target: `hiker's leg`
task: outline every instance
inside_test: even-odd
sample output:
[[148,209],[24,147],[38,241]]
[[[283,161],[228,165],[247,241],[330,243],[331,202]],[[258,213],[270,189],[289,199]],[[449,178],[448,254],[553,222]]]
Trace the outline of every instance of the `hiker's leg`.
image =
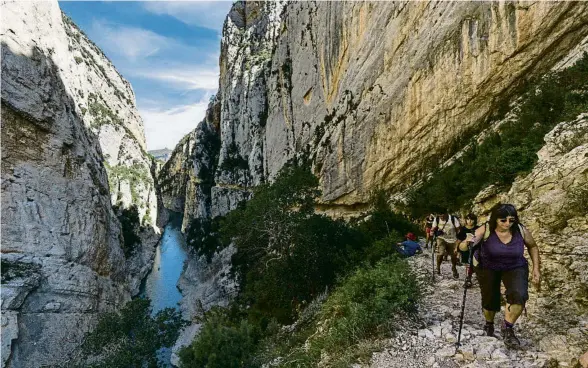
[[447,250],[451,256],[451,261],[453,268],[455,268],[458,262],[458,257],[455,253],[456,247],[456,243],[448,243]]
[[496,313],[496,311],[492,311],[484,309],[483,308],[483,313],[486,321],[489,322],[494,322],[494,318]]
[[454,253],[456,253],[457,245],[454,241],[453,243],[447,243],[447,251],[450,255],[451,256],[452,270],[453,277],[457,279],[459,276],[458,272],[456,267],[458,262],[458,256]]
[[513,325],[520,316],[524,308],[524,306],[529,297],[528,292],[528,266],[523,267],[508,271],[503,271],[502,279],[506,290],[505,294],[507,303],[505,313],[505,320]]
[[437,272],[440,273],[440,267],[443,260],[443,254],[445,253],[446,249],[446,243],[443,239],[439,238],[436,239],[437,243],[437,258],[436,256],[437,264]]
[[505,312],[505,320],[512,324],[516,324],[515,323],[522,313],[524,306],[519,304],[508,304],[507,302]]
[[476,273],[480,288],[482,299],[482,305],[485,318],[487,322],[493,322],[494,318],[496,312],[500,311],[500,271],[496,271],[479,267],[476,267]]

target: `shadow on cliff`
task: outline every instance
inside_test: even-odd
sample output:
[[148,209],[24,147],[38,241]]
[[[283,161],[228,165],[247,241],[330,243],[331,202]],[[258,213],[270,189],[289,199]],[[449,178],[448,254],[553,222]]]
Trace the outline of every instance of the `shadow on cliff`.
[[128,289],[129,265],[123,254],[121,228],[111,205],[107,173],[103,164],[104,158],[96,135],[84,124],[74,98],[62,80],[62,70],[55,62],[52,48],[47,53],[35,46],[28,54],[13,50],[6,41],[1,42],[2,69],[1,103],[2,109],[1,149],[2,197],[2,264],[34,267],[35,273],[19,273],[11,280],[2,280],[3,291],[10,289],[8,293],[2,293],[2,312],[10,317],[2,332],[2,340],[9,340],[2,347],[2,366],[37,367],[40,361],[48,365],[61,363],[81,342],[86,332],[92,329],[100,313],[117,308],[131,297]]

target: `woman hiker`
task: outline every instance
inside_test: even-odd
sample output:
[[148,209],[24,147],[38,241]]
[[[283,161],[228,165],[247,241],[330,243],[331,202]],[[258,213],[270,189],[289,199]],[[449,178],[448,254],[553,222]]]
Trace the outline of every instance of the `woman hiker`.
[[466,265],[466,278],[465,282],[464,287],[471,287],[472,285],[471,279],[473,270],[469,266],[470,247],[469,246],[477,228],[477,216],[471,213],[465,217],[465,222],[458,232],[457,237],[457,246],[455,251],[455,255],[458,255],[457,251],[460,253],[461,263]]
[[520,224],[516,209],[511,204],[498,204],[493,207],[488,223],[476,230],[473,240],[474,246],[481,241],[481,245],[474,250],[474,264],[481,291],[483,312],[486,320],[484,331],[487,336],[493,336],[494,330],[494,317],[496,312],[500,311],[500,282],[504,283],[506,300],[505,317],[501,327],[501,334],[506,346],[514,348],[520,346],[520,342],[514,333],[513,326],[521,314],[528,299],[528,282],[529,266],[524,254],[524,246],[528,249],[533,264],[532,273],[532,282],[539,291],[541,279],[539,249],[530,232]]

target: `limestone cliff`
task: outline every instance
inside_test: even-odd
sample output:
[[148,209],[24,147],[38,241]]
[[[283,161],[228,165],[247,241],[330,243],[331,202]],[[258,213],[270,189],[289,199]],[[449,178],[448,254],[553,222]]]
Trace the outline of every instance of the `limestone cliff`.
[[306,152],[312,158],[324,192],[323,200],[331,204],[351,205],[364,202],[370,190],[376,187],[398,190],[409,185],[431,158],[451,154],[452,141],[465,131],[482,131],[486,119],[499,100],[506,98],[520,79],[547,71],[588,34],[588,6],[584,3],[492,3],[488,2],[454,3],[412,2],[405,3],[297,2],[285,4],[237,3],[229,14],[224,28],[221,55],[221,145],[220,165],[230,155],[242,158],[245,168],[236,171],[234,179],[219,171],[217,181],[244,186],[253,185],[274,176],[288,158]]
[[[554,3],[500,2],[441,3],[423,2],[290,2],[236,2],[226,19],[221,45],[218,124],[221,143],[210,211],[227,202],[233,203],[243,197],[243,191],[271,179],[289,158],[303,155],[311,158],[322,185],[324,208],[335,213],[354,212],[364,204],[371,189],[382,188],[397,192],[408,187],[440,159],[453,155],[459,136],[483,131],[496,106],[515,97],[512,92],[521,80],[547,72],[588,35],[588,4],[579,2]],[[193,203],[195,198],[185,198],[186,203]]]
[[134,93],[129,83],[117,72],[114,66],[102,52],[67,16],[63,14],[63,26],[67,35],[67,47],[75,62],[71,70],[64,74],[66,82],[71,88],[84,121],[98,138],[105,158],[105,165],[108,175],[112,204],[121,203],[125,208],[136,204],[143,224],[153,227],[156,223],[157,203],[154,184],[150,169],[151,161],[146,151],[146,144],[142,120],[136,108]]
[[[141,122],[135,108],[132,90],[100,52],[62,15],[57,2],[25,2],[3,1],[1,31],[2,55],[2,366],[29,367],[62,362],[96,322],[99,313],[117,308],[137,292],[140,281],[148,270],[156,239],[149,230],[140,234],[145,243],[127,260],[123,254],[120,224],[112,208],[111,189],[120,188],[122,201],[127,205],[132,201],[138,204],[147,229],[155,222],[156,207],[149,161],[144,153],[144,140]],[[145,166],[147,171],[138,184],[125,177],[112,180],[113,172],[142,171]],[[147,219],[147,210],[151,209],[151,219]],[[106,162],[103,153],[110,154]]]

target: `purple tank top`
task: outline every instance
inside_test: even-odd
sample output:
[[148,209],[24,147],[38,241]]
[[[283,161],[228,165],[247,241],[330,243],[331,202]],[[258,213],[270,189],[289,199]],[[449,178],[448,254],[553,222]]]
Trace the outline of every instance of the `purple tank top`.
[[[495,232],[492,233],[485,242],[484,241],[481,247],[481,263],[483,268],[501,271],[510,270],[521,267],[528,267],[528,263],[524,255],[524,248],[525,246],[523,237],[518,231],[513,235],[511,241],[506,245],[500,240]],[[477,259],[480,259],[478,254]]]

